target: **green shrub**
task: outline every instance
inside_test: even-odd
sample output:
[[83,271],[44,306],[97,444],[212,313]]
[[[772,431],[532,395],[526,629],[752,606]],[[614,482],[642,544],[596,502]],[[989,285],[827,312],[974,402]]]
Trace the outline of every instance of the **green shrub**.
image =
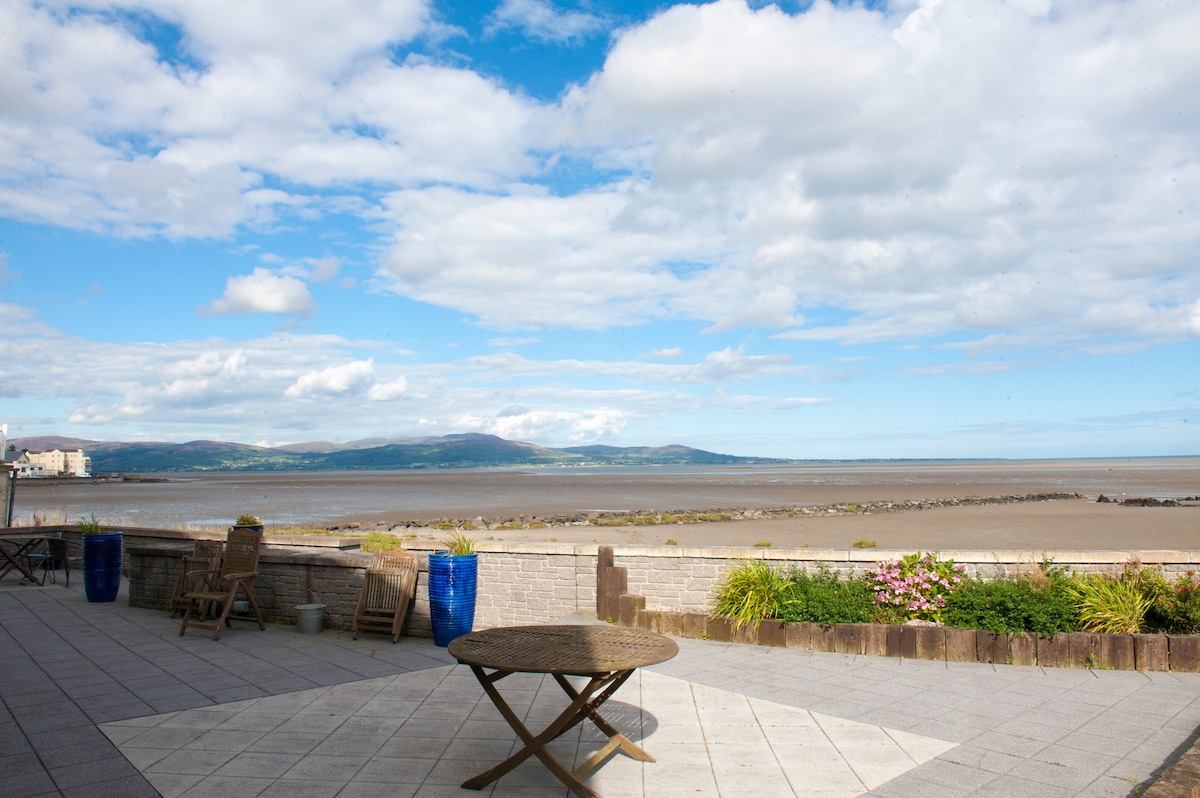
[[1174,582],[1168,582],[1164,577],[1163,584],[1155,592],[1154,601],[1146,616],[1146,628],[1171,634],[1200,634],[1200,582],[1195,571],[1189,571]]
[[870,582],[862,577],[843,579],[823,564],[815,575],[794,569],[787,573],[787,584],[779,599],[778,618],[788,622],[812,622],[828,625],[839,623],[864,623],[872,621],[874,614],[873,592]]
[[944,623],[953,627],[981,629],[998,634],[1014,634],[1027,631],[1042,634],[1050,634],[1078,629],[1073,595],[1065,578],[1051,578],[1039,584],[1034,580],[1025,578],[1016,580],[986,580],[966,579],[947,595],[947,603],[943,613]]

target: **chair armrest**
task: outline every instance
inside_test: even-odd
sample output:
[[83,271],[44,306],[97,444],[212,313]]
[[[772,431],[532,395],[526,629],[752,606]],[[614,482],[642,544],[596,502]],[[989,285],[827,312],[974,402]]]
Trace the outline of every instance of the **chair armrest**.
[[250,578],[258,576],[257,572],[242,572],[240,573],[236,573],[226,574],[222,576],[222,581],[232,581]]

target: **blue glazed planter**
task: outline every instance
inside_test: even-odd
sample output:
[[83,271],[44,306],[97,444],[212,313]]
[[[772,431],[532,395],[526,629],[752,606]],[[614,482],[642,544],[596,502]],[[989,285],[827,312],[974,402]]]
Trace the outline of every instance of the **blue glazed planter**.
[[85,593],[89,602],[110,602],[115,600],[120,586],[122,563],[122,555],[123,533],[118,532],[83,536],[83,550]]
[[430,555],[428,585],[432,626],[435,644],[444,647],[457,637],[472,630],[475,609],[477,586],[477,555],[452,555],[442,550]]

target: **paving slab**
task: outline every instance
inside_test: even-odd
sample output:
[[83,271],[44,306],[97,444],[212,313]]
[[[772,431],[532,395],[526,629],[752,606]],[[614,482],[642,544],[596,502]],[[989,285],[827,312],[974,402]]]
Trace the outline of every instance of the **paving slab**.
[[[78,588],[0,585],[0,763],[4,796],[68,795],[263,796],[567,796],[566,790],[533,758],[481,792],[460,789],[462,780],[495,764],[516,749],[515,736],[467,670],[427,640],[368,635],[356,642],[344,631],[302,636],[292,627],[233,626],[217,641],[198,633],[178,637],[178,622],[161,613],[129,608],[122,594],[114,604],[88,604]],[[616,753],[586,779],[605,796],[904,796],[1122,796],[1138,794],[1190,745],[1200,724],[1200,674],[1116,672],[906,660],[681,639],[678,658],[637,673],[605,708],[606,717],[658,759],[644,764]],[[551,678],[518,674],[501,685],[513,708],[533,724],[555,716],[567,699]],[[564,762],[577,767],[604,743],[601,734],[585,722],[548,748]]]

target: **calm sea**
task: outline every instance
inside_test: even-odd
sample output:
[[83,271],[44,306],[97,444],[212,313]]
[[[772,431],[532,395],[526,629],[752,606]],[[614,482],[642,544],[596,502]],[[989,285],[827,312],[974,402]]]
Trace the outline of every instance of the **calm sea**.
[[195,473],[149,475],[166,481],[97,484],[19,481],[14,502],[14,523],[30,524],[35,513],[50,523],[65,523],[93,513],[104,523],[146,527],[227,526],[240,514],[257,515],[273,526],[325,526],[355,520],[367,521],[515,516],[590,511],[671,510],[777,506],[865,501],[1021,494],[1039,492],[1078,492],[1088,496],[1179,498],[1200,494],[1200,457],[1033,461],[909,461],[827,462],[765,467],[649,467],[480,469],[382,472]]

